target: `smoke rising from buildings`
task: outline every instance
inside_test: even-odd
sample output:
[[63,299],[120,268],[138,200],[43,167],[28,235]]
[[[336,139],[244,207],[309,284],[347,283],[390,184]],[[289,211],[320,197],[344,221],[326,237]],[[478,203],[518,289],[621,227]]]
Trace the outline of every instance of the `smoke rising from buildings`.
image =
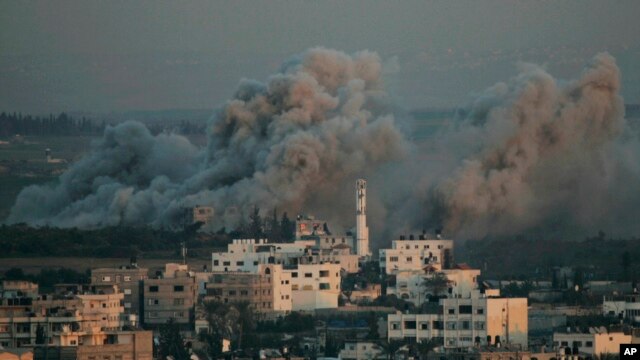
[[141,123],[129,122],[108,128],[91,152],[65,172],[55,185],[30,186],[21,192],[7,222],[25,222],[37,225],[92,227],[121,224],[150,224],[158,226],[177,223],[184,206],[207,205],[215,207],[215,226],[235,227],[254,205],[266,210],[276,208],[291,212],[320,210],[352,227],[354,208],[351,193],[355,178],[369,178],[369,211],[372,239],[379,243],[399,231],[443,226],[446,235],[473,239],[489,235],[513,235],[529,231],[577,235],[615,228],[621,234],[638,234],[635,205],[640,199],[640,145],[624,119],[623,101],[619,95],[620,75],[613,57],[599,53],[575,81],[558,81],[540,67],[524,64],[515,78],[489,88],[469,106],[460,110],[451,125],[425,144],[411,143],[397,122],[382,83],[383,66],[378,56],[368,51],[350,55],[316,47],[285,63],[280,72],[264,82],[242,81],[234,97],[213,116],[208,128],[208,146],[200,150],[183,137],[171,134],[151,135]]

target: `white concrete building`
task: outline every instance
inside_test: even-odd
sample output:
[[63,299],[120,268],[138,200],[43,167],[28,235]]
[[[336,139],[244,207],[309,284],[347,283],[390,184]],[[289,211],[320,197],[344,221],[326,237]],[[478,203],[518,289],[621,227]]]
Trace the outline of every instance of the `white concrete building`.
[[413,339],[417,341],[433,339],[441,339],[445,348],[471,347],[475,345],[516,344],[526,350],[528,330],[527,298],[477,298],[473,299],[441,299],[439,303],[443,312],[431,314],[407,314],[397,313],[388,316],[388,339]]
[[431,288],[426,285],[427,280],[434,277],[439,272],[433,271],[400,271],[395,274],[395,284],[388,286],[386,290],[387,295],[395,295],[399,298],[413,303],[414,305],[419,306],[428,301],[429,295],[444,295],[455,298],[465,298],[480,297],[480,291],[477,287],[477,279],[481,272],[480,270],[470,268],[465,264],[460,264],[451,269],[447,269],[440,271],[446,276],[449,282],[444,290],[439,294],[435,294],[435,289]]
[[339,355],[339,360],[359,360],[382,359],[386,359],[387,357],[382,347],[378,344],[372,341],[358,340],[346,340],[343,349],[340,350]]
[[432,239],[428,239],[423,235],[419,235],[418,239],[414,240],[412,234],[407,241],[403,236],[398,240],[392,240],[392,249],[379,249],[379,256],[381,272],[388,274],[394,274],[403,271],[420,271],[427,267],[437,270],[450,268],[453,264],[453,240]]
[[602,307],[604,316],[614,316],[635,323],[640,323],[640,294],[633,294],[631,295],[621,296],[617,297],[605,296]]
[[328,264],[302,264],[292,269],[285,269],[284,272],[290,274],[291,282],[292,306],[292,310],[312,311],[316,309],[333,308],[337,308],[341,281],[340,266],[336,264]]
[[594,355],[598,356],[601,354],[618,354],[620,344],[632,343],[632,335],[619,331],[609,331],[603,327],[598,328],[589,328],[587,332],[568,331],[564,332],[555,332],[553,336],[554,347],[559,354],[566,354],[566,348],[570,348],[572,354],[578,353],[579,354]]

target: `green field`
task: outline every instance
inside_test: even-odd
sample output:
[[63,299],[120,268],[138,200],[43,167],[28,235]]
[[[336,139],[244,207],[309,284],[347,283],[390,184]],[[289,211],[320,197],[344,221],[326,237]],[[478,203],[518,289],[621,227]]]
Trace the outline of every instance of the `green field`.
[[[35,184],[41,184],[55,181],[57,177],[69,164],[78,159],[90,149],[91,141],[97,138],[84,136],[72,137],[62,136],[58,137],[44,136],[28,136],[18,139],[14,138],[8,139],[0,139],[4,143],[0,143],[0,222],[8,216],[10,209],[13,205],[18,194],[24,187]],[[63,159],[64,162],[56,164],[49,164],[45,162],[45,152],[47,148],[51,149],[52,158]]]

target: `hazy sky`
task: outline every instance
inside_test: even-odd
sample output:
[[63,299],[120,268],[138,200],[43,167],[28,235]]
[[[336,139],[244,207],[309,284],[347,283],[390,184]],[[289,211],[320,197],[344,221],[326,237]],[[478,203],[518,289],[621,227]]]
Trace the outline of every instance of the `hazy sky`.
[[560,77],[575,77],[587,60],[599,51],[608,51],[616,57],[623,74],[623,94],[627,103],[640,103],[640,1],[395,1],[170,1],[0,1],[0,110],[33,113],[68,111],[118,111],[138,109],[215,108],[229,97],[242,77],[262,80],[277,70],[283,60],[310,47],[323,46],[351,52],[366,49],[378,52],[393,72],[388,75],[388,87],[401,105],[406,107],[453,106],[469,101],[473,93],[513,75],[519,60],[545,64],[552,73]]

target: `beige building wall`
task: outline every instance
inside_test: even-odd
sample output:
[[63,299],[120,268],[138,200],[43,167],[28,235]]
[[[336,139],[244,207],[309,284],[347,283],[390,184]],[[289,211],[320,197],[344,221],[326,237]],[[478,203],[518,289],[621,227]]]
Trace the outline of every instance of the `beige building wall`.
[[143,281],[144,315],[144,324],[151,325],[159,325],[167,323],[172,318],[178,324],[186,325],[191,323],[193,313],[196,300],[197,288],[197,284],[195,278],[188,273],[181,271],[177,271],[168,277],[156,279],[147,279]]
[[492,341],[495,342],[496,336],[500,336],[500,339],[503,344],[509,343],[520,344],[525,348],[527,347],[528,325],[528,306],[526,298],[486,298],[487,330],[487,335],[492,337]]
[[341,276],[340,274],[341,266],[336,264],[308,264],[304,265],[299,265],[294,269],[285,269],[291,276],[292,296],[293,300],[292,305],[292,310],[310,310],[326,308],[336,308],[338,305],[338,298],[340,294],[340,288]]
[[124,294],[123,305],[125,313],[132,314],[139,314],[140,305],[139,301],[141,280],[142,281],[148,278],[148,269],[144,268],[132,268],[126,267],[122,268],[101,268],[92,270],[91,275],[91,285],[117,285],[119,290]]

